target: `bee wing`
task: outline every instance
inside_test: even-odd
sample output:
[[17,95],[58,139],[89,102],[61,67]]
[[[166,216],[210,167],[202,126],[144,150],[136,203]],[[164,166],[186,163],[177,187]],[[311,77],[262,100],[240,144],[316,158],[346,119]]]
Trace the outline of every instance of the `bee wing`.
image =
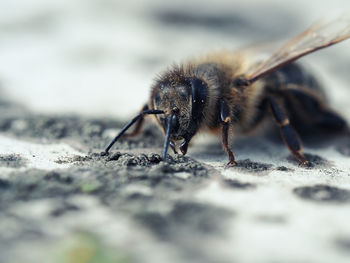
[[263,62],[258,64],[245,76],[238,82],[244,85],[248,85],[283,66],[296,60],[301,57],[320,49],[328,47],[344,40],[350,37],[350,20],[346,18],[341,18],[328,23],[317,23],[313,25],[305,31],[292,39],[285,44],[276,52],[271,55],[268,59]]

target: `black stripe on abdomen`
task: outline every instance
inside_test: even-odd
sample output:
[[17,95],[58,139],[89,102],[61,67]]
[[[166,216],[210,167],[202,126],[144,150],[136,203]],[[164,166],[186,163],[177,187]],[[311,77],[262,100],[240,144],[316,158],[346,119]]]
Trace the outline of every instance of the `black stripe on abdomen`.
[[279,90],[281,86],[290,84],[304,87],[308,89],[316,91],[320,91],[323,93],[318,82],[315,77],[303,68],[300,64],[296,63],[291,63],[284,66],[272,73],[265,77],[264,79],[266,83],[266,87],[268,90],[275,91]]

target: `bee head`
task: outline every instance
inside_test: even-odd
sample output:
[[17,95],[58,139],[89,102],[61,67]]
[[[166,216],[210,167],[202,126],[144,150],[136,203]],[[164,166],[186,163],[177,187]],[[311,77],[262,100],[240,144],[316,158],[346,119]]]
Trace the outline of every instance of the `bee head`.
[[173,113],[171,129],[171,140],[178,140],[182,139],[190,123],[191,115],[191,95],[190,91],[186,85],[179,85],[174,87],[163,84],[161,84],[158,91],[154,93],[153,100],[154,109],[159,109],[163,110],[166,114],[156,116],[159,123],[163,128],[166,133],[168,125],[169,117],[171,113]]
[[167,74],[157,81],[153,87],[152,91],[150,104],[152,109],[164,111],[164,114],[156,115],[157,120],[169,139],[175,141],[184,139],[184,140],[189,141],[197,131],[202,123],[205,106],[207,102],[208,91],[207,84],[199,78],[193,77],[186,77],[185,74],[175,71]]

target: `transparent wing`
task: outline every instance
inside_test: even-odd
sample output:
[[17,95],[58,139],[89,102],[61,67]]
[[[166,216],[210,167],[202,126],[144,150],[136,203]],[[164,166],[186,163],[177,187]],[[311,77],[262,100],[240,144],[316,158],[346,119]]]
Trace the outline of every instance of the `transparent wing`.
[[328,23],[317,23],[313,25],[305,31],[292,39],[285,44],[276,52],[271,55],[268,59],[261,63],[260,63],[241,79],[237,82],[243,85],[248,85],[270,73],[283,66],[301,57],[320,49],[325,48],[340,42],[350,37],[350,19],[346,18],[341,18]]

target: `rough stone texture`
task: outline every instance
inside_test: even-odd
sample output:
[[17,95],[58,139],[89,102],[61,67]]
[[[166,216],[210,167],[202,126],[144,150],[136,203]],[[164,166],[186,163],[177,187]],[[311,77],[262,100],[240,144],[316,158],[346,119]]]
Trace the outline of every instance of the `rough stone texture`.
[[[166,163],[160,157],[163,140],[162,132],[152,123],[147,123],[139,137],[121,139],[107,155],[100,154],[104,147],[148,98],[150,82],[155,73],[174,61],[211,49],[232,48],[261,41],[272,41],[290,36],[331,11],[336,13],[350,4],[346,1],[336,0],[329,4],[312,1],[252,1],[181,1],[170,3],[158,0],[150,0],[135,4],[106,0],[75,1],[63,0],[29,2],[22,0],[0,1],[0,250],[0,262],[63,262],[67,263],[90,262],[108,263],[145,262],[224,262],[350,262],[350,248],[350,146],[348,136],[304,140],[304,147],[310,167],[302,167],[292,158],[277,133],[252,135],[234,140],[232,144],[238,164],[235,168],[226,166],[227,158],[217,138],[200,134],[189,148],[187,156],[169,154]],[[349,42],[310,57],[309,64],[319,66],[333,105],[349,122],[350,110],[348,103],[350,95],[348,70],[350,58],[344,50],[349,50]]]

